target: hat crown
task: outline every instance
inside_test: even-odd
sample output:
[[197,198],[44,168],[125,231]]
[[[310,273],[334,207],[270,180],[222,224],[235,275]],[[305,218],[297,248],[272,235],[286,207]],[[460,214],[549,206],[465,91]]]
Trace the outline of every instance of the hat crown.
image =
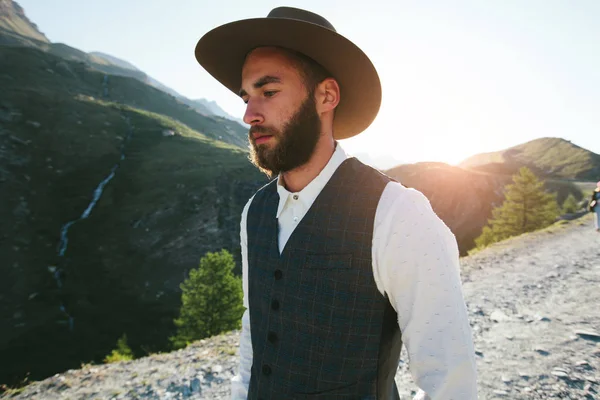
[[290,7],[277,7],[268,14],[267,18],[278,18],[291,19],[298,20],[315,24],[328,29],[332,31],[337,32],[336,31],[332,24],[320,15],[301,9]]

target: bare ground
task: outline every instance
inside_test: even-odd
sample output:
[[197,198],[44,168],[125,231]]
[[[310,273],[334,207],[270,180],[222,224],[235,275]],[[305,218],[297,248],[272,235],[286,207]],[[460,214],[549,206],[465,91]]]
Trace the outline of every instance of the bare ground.
[[[600,242],[600,234],[594,231],[590,215],[543,231],[508,240],[461,260],[463,287],[473,329],[479,378],[479,399],[600,399]],[[238,331],[196,343],[181,351],[147,357],[131,362],[93,366],[66,372],[28,386],[23,391],[3,396],[18,399],[119,399],[124,398],[165,399],[169,398],[222,399],[229,396],[229,380],[236,370]],[[411,379],[406,361],[402,361],[396,378],[403,399],[410,399],[416,388]]]

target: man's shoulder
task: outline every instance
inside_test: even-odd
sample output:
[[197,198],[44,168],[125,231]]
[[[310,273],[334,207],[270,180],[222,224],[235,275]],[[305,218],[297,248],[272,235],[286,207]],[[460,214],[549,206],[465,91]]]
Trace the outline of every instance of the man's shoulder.
[[406,186],[397,181],[390,181],[386,186],[382,194],[379,205],[381,208],[386,209],[389,216],[396,215],[403,215],[412,216],[416,215],[425,216],[437,216],[428,197],[418,189]]

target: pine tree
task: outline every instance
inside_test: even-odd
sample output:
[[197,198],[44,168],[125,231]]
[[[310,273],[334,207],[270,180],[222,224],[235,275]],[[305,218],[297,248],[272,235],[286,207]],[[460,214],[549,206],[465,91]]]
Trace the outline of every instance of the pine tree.
[[233,276],[234,260],[231,254],[225,250],[217,253],[207,253],[200,261],[199,268],[191,270],[187,279],[180,286],[182,290],[182,303],[179,317],[173,321],[178,329],[176,335],[170,339],[175,348],[180,348],[195,340],[213,336],[223,332],[240,328],[243,311],[243,295],[241,278]]
[[492,217],[488,222],[488,226],[484,227],[482,234],[474,241],[479,249],[490,244],[513,236],[543,228],[553,223],[560,212],[556,198],[556,194],[545,193],[544,182],[539,180],[531,170],[526,167],[522,167],[517,174],[513,176],[513,183],[506,186],[505,191],[505,199],[502,205],[492,210]]
[[570,193],[563,203],[562,208],[562,212],[566,214],[570,213],[574,213],[578,211],[579,207],[578,203],[576,199],[572,193]]
[[123,361],[128,361],[133,359],[134,355],[131,349],[127,343],[127,335],[123,334],[117,341],[117,349],[112,350],[111,354],[106,356],[104,359],[105,363],[109,363]]

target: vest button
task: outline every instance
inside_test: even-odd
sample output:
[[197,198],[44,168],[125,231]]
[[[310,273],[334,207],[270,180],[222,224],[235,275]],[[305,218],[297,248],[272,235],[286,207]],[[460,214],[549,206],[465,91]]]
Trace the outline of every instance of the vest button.
[[270,366],[268,365],[263,365],[262,370],[262,371],[265,376],[269,376],[270,375],[272,371]]
[[281,279],[283,274],[282,275],[282,271],[278,269],[279,270],[275,270],[274,275],[274,276],[276,280],[280,280]]
[[274,332],[269,332],[268,335],[268,341],[271,343],[275,343],[278,339],[278,337],[276,333]]
[[271,307],[274,310],[278,310],[279,308],[279,301],[277,300],[272,300]]

